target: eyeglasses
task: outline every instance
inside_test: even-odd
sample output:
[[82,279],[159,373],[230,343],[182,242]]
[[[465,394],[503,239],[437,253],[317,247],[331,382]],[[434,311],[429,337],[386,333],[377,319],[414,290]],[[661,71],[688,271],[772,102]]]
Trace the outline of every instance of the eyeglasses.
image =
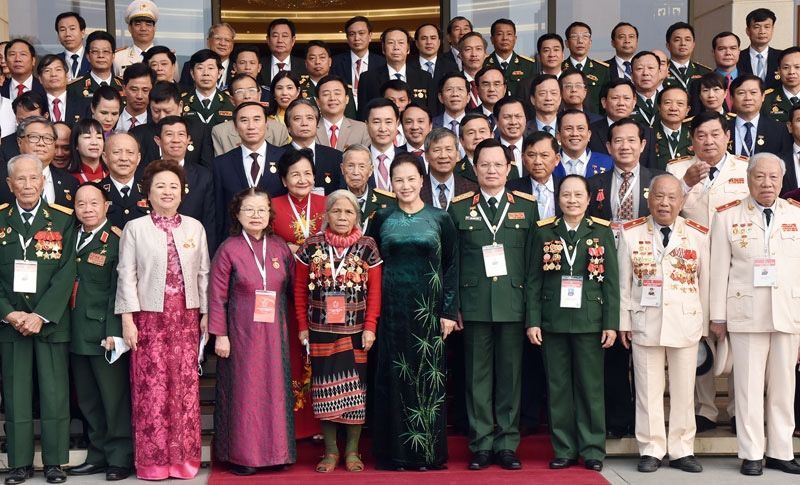
[[220,35],[215,35],[211,38],[214,40],[218,42],[222,42],[229,43],[233,41],[233,39],[229,37],[225,37]]
[[56,139],[54,136],[50,135],[29,134],[24,136],[29,142],[35,144],[42,140],[45,144],[50,145],[54,143]]
[[245,89],[238,89],[234,91],[234,95],[238,95],[240,96],[246,94],[255,94],[259,92],[259,88],[249,88]]
[[252,217],[253,215],[257,215],[258,217],[262,217],[268,214],[270,210],[264,209],[244,208],[239,210],[241,211],[239,212],[243,213],[248,216]]

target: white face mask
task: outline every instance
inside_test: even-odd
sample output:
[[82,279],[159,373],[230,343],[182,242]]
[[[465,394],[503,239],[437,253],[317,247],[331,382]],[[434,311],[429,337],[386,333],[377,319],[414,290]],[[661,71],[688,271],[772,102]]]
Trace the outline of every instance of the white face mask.
[[[105,358],[109,364],[113,364],[115,362],[125,353],[131,349],[125,342],[123,338],[119,337],[112,337],[114,341],[114,349],[105,352]],[[105,347],[106,342],[105,339],[100,342],[100,346]]]

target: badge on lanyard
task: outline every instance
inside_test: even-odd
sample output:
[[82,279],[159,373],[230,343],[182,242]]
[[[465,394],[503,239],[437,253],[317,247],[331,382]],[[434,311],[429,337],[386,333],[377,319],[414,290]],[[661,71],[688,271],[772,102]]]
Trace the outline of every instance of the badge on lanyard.
[[574,276],[562,275],[561,288],[560,308],[581,308],[582,294],[582,290],[583,276]]
[[345,312],[346,308],[345,301],[345,292],[325,292],[326,310],[326,323],[331,324],[345,324]]
[[493,245],[482,246],[483,257],[486,275],[488,277],[504,276],[507,275],[507,270],[504,252],[504,248],[502,244],[493,244]]
[[646,278],[642,280],[642,290],[640,304],[641,306],[650,307],[660,307],[661,303],[663,283],[663,280],[659,278]]
[[255,299],[254,322],[274,323],[275,319],[275,315],[276,291],[255,290]]
[[776,260],[772,258],[754,258],[753,275],[753,283],[755,287],[773,287],[777,285],[777,275]]
[[19,260],[15,260],[14,267],[14,274],[13,291],[16,293],[36,293],[37,281],[37,261]]

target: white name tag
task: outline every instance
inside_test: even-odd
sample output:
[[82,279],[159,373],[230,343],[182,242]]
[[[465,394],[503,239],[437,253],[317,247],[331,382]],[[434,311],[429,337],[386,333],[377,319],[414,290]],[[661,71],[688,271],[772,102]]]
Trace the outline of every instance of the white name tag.
[[623,223],[615,221],[611,221],[610,227],[611,227],[614,236],[615,246],[617,249],[619,246],[619,241],[621,236],[621,232],[623,228]]
[[640,304],[641,306],[652,307],[661,307],[663,281],[660,279],[655,279],[647,278],[642,280],[642,290]]
[[560,308],[581,308],[582,296],[582,286],[583,280],[582,276],[566,276],[562,276],[561,290]]
[[14,274],[13,291],[16,293],[36,293],[37,281],[37,261],[19,260],[15,260],[14,267]]
[[776,260],[771,258],[754,258],[753,275],[753,283],[755,287],[774,287],[777,283],[777,279]]
[[504,248],[502,244],[497,245],[488,245],[482,247],[483,256],[485,269],[487,277],[503,276],[507,275],[507,271],[506,262],[504,254]]

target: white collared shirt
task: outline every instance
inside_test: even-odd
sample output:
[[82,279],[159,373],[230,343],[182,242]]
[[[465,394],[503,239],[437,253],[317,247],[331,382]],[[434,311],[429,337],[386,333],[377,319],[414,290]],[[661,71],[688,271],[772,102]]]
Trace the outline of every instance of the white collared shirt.
[[654,232],[657,237],[659,247],[664,248],[663,241],[663,234],[660,230],[664,227],[669,227],[670,231],[669,233],[670,237],[670,240],[673,240],[674,228],[675,223],[674,222],[669,226],[663,226],[659,224],[653,219],[654,228]]
[[[355,83],[355,79],[358,78],[360,79],[360,75],[367,71],[369,66],[368,65],[369,51],[366,52],[363,57],[358,57],[351,49],[350,54],[352,75],[353,77],[353,83]],[[360,69],[357,69],[357,60],[361,59]]]
[[[84,54],[84,47],[82,44],[79,49],[75,52],[71,52],[65,49],[64,54],[67,67],[68,81],[71,81],[79,77],[80,77],[80,68]],[[73,63],[72,55],[76,55],[78,56],[76,61],[78,65],[75,69],[75,76],[72,75]]]
[[460,124],[466,113],[462,112],[459,116],[455,118],[450,115],[445,111],[443,114],[443,127],[448,129],[452,129],[451,125],[452,121],[456,121],[456,127],[454,132],[458,137],[460,129]]
[[498,205],[496,206],[499,208],[501,204],[502,198],[505,192],[505,188],[501,189],[501,191],[496,195],[492,196],[487,193],[481,188],[481,194],[483,198],[487,205],[488,206],[488,202],[491,197],[494,197],[497,201]]
[[135,117],[136,121],[135,126],[139,126],[147,123],[147,110],[138,115],[134,116],[125,108],[122,112],[119,121],[115,130],[116,133],[127,133],[131,127],[131,122]]
[[506,59],[501,58],[501,56],[495,50],[495,56],[499,63],[501,67],[503,62],[507,63],[509,65],[511,64],[511,60],[513,57],[513,50],[511,55]]
[[97,84],[102,86],[102,83],[105,82],[107,86],[112,86],[113,74],[113,72],[110,72],[108,78],[104,79],[99,78],[95,73],[94,71],[90,71],[90,75],[91,77]]
[[537,117],[535,118],[536,122],[538,131],[547,131],[543,129],[545,128],[543,127],[548,126],[551,128],[551,131],[548,133],[556,137],[556,118],[554,118],[552,122],[548,124],[545,123]]
[[80,251],[84,247],[90,243],[98,232],[105,226],[107,219],[104,219],[96,228],[89,232],[90,236],[81,244],[81,236],[86,233],[83,226],[82,224],[76,239],[76,252]]
[[112,183],[120,195],[124,196],[122,188],[126,187],[129,189],[128,194],[130,196],[132,192],[134,177],[132,177],[125,183],[120,182],[116,180],[113,176],[109,176]]
[[768,63],[769,46],[766,46],[762,52],[760,53],[754,49],[752,45],[749,48],[750,53],[750,58],[752,73],[757,76],[759,76],[758,67],[758,60],[757,56],[760,54],[764,57],[762,61],[765,72],[765,78],[766,76],[768,67],[767,63]]
[[684,64],[678,64],[675,60],[671,59],[670,60],[670,61],[675,68],[678,69],[678,73],[680,73],[679,69],[682,68],[687,68],[688,70],[689,63],[690,62],[688,62]]
[[568,175],[570,174],[568,162],[572,160],[577,160],[577,164],[575,164],[575,173],[585,177],[586,172],[588,165],[590,157],[590,153],[587,147],[587,149],[583,151],[579,157],[574,159],[568,157],[562,150],[560,155],[562,156],[561,161],[566,174]]
[[405,82],[409,82],[408,81],[406,74],[406,65],[405,63],[399,71],[394,70],[392,67],[387,64],[387,66],[389,74],[389,80],[392,80],[397,79],[396,74],[400,74],[401,76],[401,80]]
[[[332,133],[331,129],[332,125],[337,127],[336,133],[337,137],[337,144],[339,139],[342,135],[341,130],[344,117],[341,117],[336,123],[332,123],[325,118],[323,118],[323,122],[328,139],[329,143],[331,138]],[[331,147],[334,148],[336,147]]]
[[797,143],[794,143],[792,148],[793,152],[793,158],[795,170],[795,176],[797,180],[798,186],[800,188],[800,146],[797,145]]
[[31,74],[28,78],[21,83],[18,82],[12,78],[10,79],[9,92],[9,98],[12,102],[16,99],[18,90],[17,86],[22,85],[26,88],[22,91],[24,92],[31,91],[33,84],[33,75]]
[[585,68],[588,62],[588,56],[584,57],[582,60],[578,60],[571,56],[570,55],[569,59],[572,65],[577,69],[577,65],[581,63],[581,71]]
[[[198,101],[200,101],[202,106],[202,101],[207,99],[213,102],[214,94],[216,94],[216,91],[209,96],[206,96],[200,93],[199,90],[195,90],[195,93],[197,97]],[[209,103],[209,108],[211,104],[212,103]]]
[[[624,63],[627,61],[615,54],[614,58],[619,77],[624,78],[630,79],[630,74],[629,76],[626,72]],[[631,60],[628,60],[629,64],[633,64],[632,63]],[[632,70],[632,65],[631,66],[631,72]]]
[[381,155],[386,155],[387,157],[383,163],[386,168],[387,173],[389,173],[391,164],[395,155],[395,148],[392,144],[385,152],[381,152],[373,146],[370,146],[370,154],[374,169],[374,175],[376,183],[376,187],[383,190],[387,190],[391,191],[391,180],[382,180],[379,169],[380,162],[377,158]]
[[455,179],[452,172],[449,178],[444,184],[445,186],[445,193],[447,200],[447,206],[441,207],[439,203],[439,193],[440,191],[439,186],[442,182],[436,179],[433,174],[429,174],[431,186],[433,206],[440,209],[447,210],[454,194],[454,189]]
[[525,176],[523,172],[525,170],[522,161],[521,154],[523,138],[520,139],[513,142],[509,142],[501,137],[500,141],[503,146],[510,147],[511,144],[515,145],[515,150],[508,149],[512,152],[513,161],[515,162],[518,171],[519,177]]
[[786,97],[787,102],[792,97],[796,97],[800,98],[800,90],[797,91],[799,92],[794,94],[788,91],[785,86],[782,86],[783,91]]
[[259,163],[258,179],[259,183],[263,177],[266,163],[267,142],[265,141],[254,151],[248,148],[243,144],[241,145],[243,158],[243,166],[248,184],[250,188],[257,186],[251,176],[251,169],[253,161],[252,157],[249,155],[252,153],[258,153],[258,165]]
[[679,133],[678,137],[680,140],[680,132],[681,130],[680,126],[677,130],[673,130],[668,127],[662,122],[661,121],[661,126],[667,138],[671,137],[673,132],[677,131]]
[[745,145],[744,140],[748,130],[744,125],[748,122],[738,115],[735,120],[737,137],[735,137],[734,144],[734,153],[746,156],[754,155],[757,145],[757,134],[758,124],[760,117],[760,112],[753,119],[749,121],[753,125],[751,129],[752,145],[745,150],[744,149]]
[[537,195],[538,193],[537,189],[540,184],[532,177],[530,177],[532,190],[533,195],[537,196],[537,202],[539,211],[540,220],[555,216],[555,199],[554,182],[552,173],[545,184],[542,184],[547,195],[546,206],[542,202]]
[[[616,220],[620,220],[620,203],[625,201],[620,200],[619,190],[625,180],[622,178],[623,171],[615,165],[613,170],[613,174],[611,188],[611,194],[609,194],[611,204],[612,218]],[[639,212],[639,207],[641,202],[639,197],[640,191],[640,165],[637,163],[635,167],[630,171],[633,175],[630,180],[632,187],[629,197],[632,197],[633,203],[633,218],[636,219]]]
[[44,167],[41,174],[45,177],[45,181],[43,189],[43,195],[47,203],[55,203],[55,189],[51,169],[49,164],[48,166]]
[[[436,62],[437,63],[438,56],[434,56],[433,58],[429,59],[425,59],[425,58],[421,56],[418,58],[420,65],[421,69],[425,72],[428,72],[427,66],[427,62],[431,62],[432,64],[432,69],[435,73]],[[429,74],[433,75],[433,71]]]
[[306,148],[310,150],[315,153],[315,147],[316,143],[313,139],[311,143],[308,147],[303,147],[299,145],[294,141],[291,142],[291,144],[296,150],[300,150],[301,149]]
[[288,55],[285,60],[281,60],[277,59],[273,54],[271,57],[271,69],[270,80],[282,70],[279,68],[278,63],[282,63],[285,64],[283,70],[287,71],[291,71],[291,55]]
[[[66,107],[67,97],[66,90],[57,97],[47,93],[47,99],[49,108],[50,118],[53,122],[65,121],[66,117]],[[59,108],[61,116],[61,119],[57,119],[53,109],[54,107],[54,102],[55,98],[59,100]]]

